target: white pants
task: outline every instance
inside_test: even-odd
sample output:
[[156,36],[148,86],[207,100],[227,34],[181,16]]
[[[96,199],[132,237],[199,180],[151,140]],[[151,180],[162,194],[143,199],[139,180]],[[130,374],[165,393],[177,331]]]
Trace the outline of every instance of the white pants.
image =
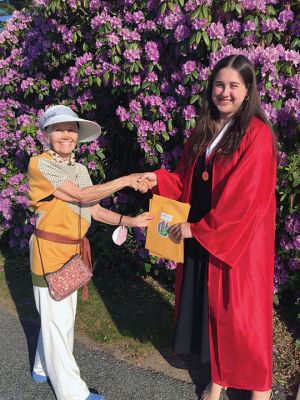
[[50,380],[58,400],[86,400],[90,393],[85,382],[81,379],[79,369],[73,355],[74,329],[77,301],[77,291],[65,299],[58,302],[52,299],[49,294],[48,288],[33,286],[35,300],[36,306],[41,318],[41,327],[39,335],[33,371],[38,374],[48,376]]

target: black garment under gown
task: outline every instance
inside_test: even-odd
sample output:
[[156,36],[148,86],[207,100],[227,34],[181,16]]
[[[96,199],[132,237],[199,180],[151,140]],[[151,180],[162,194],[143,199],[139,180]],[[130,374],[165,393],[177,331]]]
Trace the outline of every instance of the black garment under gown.
[[[208,328],[208,293],[207,284],[209,253],[193,238],[184,240],[185,251],[183,277],[178,318],[176,322],[174,341],[174,351],[177,353],[199,353],[199,361],[203,364],[210,362]],[[202,173],[205,168],[204,160],[205,154],[199,156],[193,173],[192,190],[191,207],[188,219],[189,222],[197,222],[206,214],[211,210],[211,196],[212,168],[210,165],[206,168],[209,174],[208,182],[202,179]]]

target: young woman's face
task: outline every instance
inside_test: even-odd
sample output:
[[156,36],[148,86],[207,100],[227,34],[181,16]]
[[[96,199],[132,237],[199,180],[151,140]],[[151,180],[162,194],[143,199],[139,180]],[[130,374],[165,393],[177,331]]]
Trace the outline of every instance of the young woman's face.
[[50,146],[50,148],[60,155],[64,160],[68,160],[77,143],[78,139],[78,135],[79,131],[76,123],[72,122],[65,122],[63,123],[58,123],[51,126],[50,133],[48,133],[48,139]]
[[237,70],[233,68],[229,67],[225,67],[220,70],[217,74],[213,84],[212,96],[212,100],[215,105],[220,113],[220,118],[228,120],[234,115],[244,101],[247,95],[248,91],[246,87],[243,79]]

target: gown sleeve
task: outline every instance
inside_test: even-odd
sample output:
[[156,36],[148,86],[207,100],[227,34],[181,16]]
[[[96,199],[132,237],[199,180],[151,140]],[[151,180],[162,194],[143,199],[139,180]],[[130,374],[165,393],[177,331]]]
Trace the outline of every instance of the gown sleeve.
[[152,189],[153,193],[175,200],[180,201],[182,194],[184,186],[184,182],[186,174],[188,167],[188,152],[190,145],[190,140],[189,138],[184,147],[183,154],[174,172],[170,172],[164,169],[156,170],[155,173],[157,177],[157,186]]
[[229,178],[214,207],[200,221],[191,224],[191,231],[194,238],[214,256],[225,263],[230,267],[234,267],[238,265],[243,256],[244,251],[250,243],[257,228],[267,213],[274,212],[275,204],[276,168],[276,159],[272,131],[262,122],[258,127],[242,140],[239,158],[230,174]]

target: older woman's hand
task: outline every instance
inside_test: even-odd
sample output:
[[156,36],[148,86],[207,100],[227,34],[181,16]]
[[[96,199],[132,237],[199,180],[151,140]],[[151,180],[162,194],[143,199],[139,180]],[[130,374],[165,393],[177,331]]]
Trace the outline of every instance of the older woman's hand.
[[130,226],[137,227],[147,227],[150,221],[154,218],[153,216],[148,213],[150,212],[145,212],[137,216],[132,218],[132,225]]
[[134,173],[125,177],[127,181],[126,187],[127,186],[133,188],[134,190],[138,190],[140,186],[140,184],[139,179],[141,175],[141,173]]

